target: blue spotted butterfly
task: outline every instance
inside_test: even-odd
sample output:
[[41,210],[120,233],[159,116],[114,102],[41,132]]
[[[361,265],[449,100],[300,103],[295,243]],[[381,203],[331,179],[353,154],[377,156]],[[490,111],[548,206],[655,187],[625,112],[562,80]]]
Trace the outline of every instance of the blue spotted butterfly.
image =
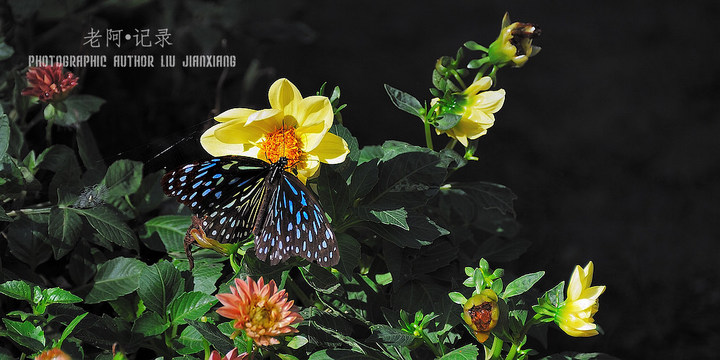
[[237,156],[225,156],[200,162],[188,164],[165,174],[162,180],[163,191],[190,208],[196,214],[194,227],[201,229],[206,237],[222,243],[232,243],[244,240],[252,233],[255,237],[255,255],[264,262],[269,256],[271,266],[296,255],[323,266],[335,266],[339,260],[336,237],[319,203],[312,193],[299,179],[285,171],[289,160],[283,157],[271,164],[255,158]]

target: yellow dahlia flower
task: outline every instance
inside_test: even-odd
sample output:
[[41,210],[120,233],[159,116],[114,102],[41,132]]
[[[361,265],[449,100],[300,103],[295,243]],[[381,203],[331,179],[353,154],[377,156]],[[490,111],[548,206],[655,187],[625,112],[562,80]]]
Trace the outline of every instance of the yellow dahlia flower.
[[597,326],[594,322],[593,315],[597,312],[599,307],[598,298],[605,290],[607,286],[590,286],[592,280],[594,267],[591,260],[584,269],[578,265],[573,272],[567,290],[567,298],[558,309],[554,320],[564,332],[573,337],[586,337],[598,335]]
[[517,22],[511,23],[507,12],[503,18],[501,31],[499,37],[489,46],[488,51],[489,59],[490,63],[500,66],[510,64],[514,67],[521,67],[528,61],[529,57],[536,55],[540,51],[540,47],[532,45],[532,39],[540,35],[541,31],[537,27],[530,23],[521,23]]
[[473,330],[478,341],[482,343],[488,339],[490,331],[497,325],[499,314],[499,308],[497,304],[498,297],[492,289],[485,289],[479,294],[474,295],[467,301],[463,307],[463,311],[462,318]]
[[227,318],[234,319],[233,326],[239,330],[244,330],[247,336],[253,339],[258,346],[266,346],[280,342],[274,337],[289,333],[294,333],[298,330],[290,326],[303,320],[292,300],[288,300],[288,296],[285,290],[279,290],[272,279],[266,286],[262,277],[256,283],[248,276],[246,281],[235,279],[235,286],[230,286],[231,293],[223,293],[215,295],[224,306],[216,310],[218,314]]
[[486,134],[488,129],[494,124],[495,119],[493,114],[500,110],[505,100],[505,90],[487,91],[491,86],[492,82],[491,78],[486,76],[481,78],[474,82],[459,95],[461,95],[457,100],[457,105],[461,108],[458,113],[461,117],[460,121],[452,128],[448,130],[436,130],[438,135],[444,132],[449,136],[456,139],[467,147],[468,145],[468,139],[472,140]]
[[303,98],[297,88],[288,80],[283,78],[274,82],[269,89],[269,97],[270,109],[257,110],[242,108],[229,109],[214,118],[220,123],[207,130],[201,137],[201,145],[213,156],[238,155],[253,157],[272,163],[285,156],[288,160],[288,171],[292,171],[303,182],[316,173],[321,162],[331,164],[342,163],[349,152],[348,144],[340,137],[328,132],[334,117],[332,106],[328,98],[323,96],[311,96]]

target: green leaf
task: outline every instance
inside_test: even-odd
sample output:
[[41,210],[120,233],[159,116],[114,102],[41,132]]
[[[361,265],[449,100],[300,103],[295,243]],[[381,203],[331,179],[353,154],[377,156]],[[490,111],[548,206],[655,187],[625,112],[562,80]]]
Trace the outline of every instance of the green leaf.
[[31,302],[33,298],[32,291],[30,287],[26,282],[19,280],[12,280],[4,283],[0,284],[0,293],[12,298],[20,300]]
[[[7,115],[3,112],[0,106],[0,156],[4,155],[7,151],[10,143],[11,131],[9,123],[9,119]],[[1,51],[1,45],[5,45],[0,43],[0,53]]]
[[415,339],[413,335],[401,330],[385,325],[374,325],[369,328],[372,332],[371,336],[366,341],[376,343],[377,342],[396,347],[405,347],[410,345]]
[[163,316],[166,314],[169,304],[176,298],[183,289],[183,281],[178,270],[171,264],[165,261],[162,261],[154,265],[147,267],[141,272],[138,285],[138,294],[147,308]]
[[63,126],[73,126],[74,124],[88,120],[91,115],[99,110],[100,106],[106,101],[96,96],[82,94],[84,95],[74,95],[67,98],[63,102],[66,107],[66,112],[64,116],[55,120],[55,124]]
[[305,279],[310,286],[317,291],[327,294],[342,294],[343,290],[340,283],[338,281],[329,271],[322,267],[311,262],[309,269],[300,268]]
[[73,209],[77,212],[84,216],[95,230],[105,239],[122,247],[138,251],[138,243],[134,233],[126,223],[122,221],[116,213],[106,206],[99,206],[89,209]]
[[444,114],[436,120],[434,125],[436,129],[442,131],[451,129],[457,125],[461,119],[461,115],[455,114]]
[[143,270],[148,267],[139,259],[119,257],[99,265],[96,274],[94,283],[91,290],[85,297],[85,303],[89,304],[93,304],[116,299],[121,296],[128,294],[134,291],[138,288],[138,278]]
[[223,265],[218,263],[209,263],[196,260],[195,264],[197,265],[192,270],[194,290],[208,294],[212,294],[216,293],[217,288],[215,284],[222,274]]
[[153,233],[157,233],[165,247],[167,252],[184,252],[184,240],[187,230],[191,224],[191,217],[183,215],[163,215],[154,218],[148,221],[144,224],[146,233],[140,237],[145,239],[150,237]]
[[407,151],[406,147],[388,147],[384,152],[383,161],[379,165],[378,183],[366,198],[367,204],[376,209],[396,209],[402,207],[411,208],[425,205],[429,199],[435,195],[446,178],[447,170],[440,160],[440,156],[436,153]]
[[182,332],[177,340],[184,347],[176,349],[178,353],[183,354],[193,354],[203,350],[203,337],[198,330],[191,326],[187,326]]
[[568,351],[557,354],[555,354],[541,358],[540,360],[619,360],[619,358],[603,353],[584,353],[570,352]]
[[502,295],[502,298],[505,299],[522,294],[529,290],[532,286],[540,280],[545,273],[544,271],[540,271],[534,273],[526,274],[516,279],[511,282],[506,286],[505,291]]
[[170,303],[169,310],[170,318],[173,325],[185,324],[187,320],[196,320],[202,316],[218,301],[215,297],[196,291],[181,294]]
[[82,314],[75,317],[66,327],[63,331],[61,336],[58,341],[58,346],[61,346],[63,342],[72,332],[80,321],[81,321],[89,314],[86,312]]
[[385,84],[384,86],[386,91],[390,97],[394,105],[401,110],[413,115],[417,116],[422,118],[424,110],[424,108],[420,102],[413,96],[409,94]]
[[551,289],[546,292],[541,298],[541,302],[547,303],[555,307],[559,307],[564,300],[564,294],[563,296],[565,282],[563,281]]
[[0,209],[0,222],[11,222],[15,220],[12,217],[8,216],[4,209],[1,206]]
[[287,344],[287,346],[292,349],[298,349],[302,347],[308,343],[308,339],[301,335],[295,335]]
[[452,292],[448,294],[449,298],[455,303],[460,305],[464,305],[467,301],[467,298],[462,294],[458,292]]
[[45,338],[43,330],[38,326],[34,326],[30,321],[18,322],[3,318],[4,323],[6,328],[7,334],[13,341],[36,352],[43,350],[45,343]]
[[84,300],[77,296],[66,290],[59,288],[50,288],[42,290],[43,299],[48,305],[51,304],[61,303],[66,304],[81,302]]
[[0,44],[0,61],[5,60],[11,57],[14,53],[14,49],[5,43],[3,38],[3,40]]
[[357,166],[352,174],[348,188],[348,193],[350,201],[361,198],[368,194],[378,182],[378,167],[376,162],[370,161],[372,162],[365,162]]
[[61,258],[70,252],[75,246],[82,230],[82,219],[75,211],[68,208],[53,206],[50,211],[50,215],[48,227],[48,232],[53,250],[55,259]]
[[335,268],[339,270],[346,278],[350,279],[352,278],[353,270],[360,264],[361,248],[359,242],[348,234],[344,233],[337,234],[338,247],[340,259],[338,264]]
[[160,334],[164,331],[169,328],[171,324],[156,313],[151,311],[146,311],[134,322],[132,330],[134,332],[139,333],[147,337],[154,336]]
[[215,325],[203,322],[191,320],[187,323],[194,328],[211,344],[222,353],[225,354],[234,348],[236,348],[232,341],[215,326]]
[[108,195],[116,197],[120,197],[132,194],[136,192],[140,186],[142,179],[143,163],[141,162],[124,159],[122,159],[113,163],[108,169],[102,183],[105,185],[108,190]]
[[334,170],[329,166],[322,166],[317,180],[318,190],[318,195],[323,209],[329,216],[332,220],[334,226],[339,225],[344,218],[350,206],[347,184],[343,178]]
[[478,348],[474,345],[466,345],[447,354],[440,358],[440,360],[473,360],[477,359],[479,355]]
[[379,210],[369,210],[369,220],[383,224],[396,226],[407,231],[410,230],[409,226],[407,222],[408,214],[407,210],[401,207],[397,209]]
[[325,349],[311,354],[308,360],[362,360],[375,359],[375,358],[361,353],[350,350],[342,349]]
[[448,231],[439,226],[429,218],[423,215],[414,213],[410,213],[406,219],[409,227],[409,232],[396,226],[373,223],[365,223],[366,228],[367,227],[378,235],[402,248],[406,247],[418,249],[422,246],[430,244],[434,240],[443,235],[448,234]]
[[466,48],[470,50],[477,51],[486,51],[487,53],[487,48],[478,44],[477,42],[473,41],[468,41],[463,44],[463,46]]
[[8,225],[6,238],[9,250],[16,258],[24,262],[34,270],[39,264],[43,263],[49,259],[52,253],[50,246],[46,243],[48,214],[23,216]]

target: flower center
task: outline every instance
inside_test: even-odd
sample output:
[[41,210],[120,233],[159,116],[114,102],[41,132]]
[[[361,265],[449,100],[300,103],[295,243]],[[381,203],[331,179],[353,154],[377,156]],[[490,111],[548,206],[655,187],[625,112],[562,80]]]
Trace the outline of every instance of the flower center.
[[477,327],[478,331],[488,331],[490,324],[492,320],[492,304],[489,302],[482,303],[484,304],[474,306],[467,311],[474,325]]
[[257,304],[253,306],[248,315],[249,321],[253,324],[255,328],[259,328],[270,329],[275,322],[271,315],[272,315],[272,309],[267,307],[267,304],[264,306]]
[[293,168],[299,163],[303,154],[302,150],[300,148],[300,143],[295,134],[295,128],[290,127],[288,128],[281,128],[266,135],[266,140],[259,145],[260,149],[265,152],[265,156],[271,163],[275,163],[282,157],[288,158],[288,168]]

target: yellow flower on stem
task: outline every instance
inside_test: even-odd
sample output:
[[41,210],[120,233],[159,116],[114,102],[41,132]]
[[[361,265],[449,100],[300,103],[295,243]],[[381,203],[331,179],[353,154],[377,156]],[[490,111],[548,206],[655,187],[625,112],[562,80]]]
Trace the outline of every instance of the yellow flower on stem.
[[223,305],[216,313],[227,318],[234,319],[233,326],[239,330],[244,330],[247,336],[253,339],[258,346],[266,346],[280,343],[275,337],[284,334],[298,332],[291,325],[298,323],[303,319],[298,313],[298,309],[292,300],[288,300],[285,290],[279,290],[272,279],[266,286],[262,277],[256,283],[248,276],[246,281],[235,279],[235,286],[230,286],[231,293],[217,294],[216,296]]
[[541,30],[531,23],[522,23],[518,22],[510,23],[509,15],[507,12],[503,19],[500,35],[488,48],[489,63],[499,66],[510,64],[514,67],[521,67],[528,61],[529,57],[536,55],[542,48],[532,45],[533,38],[540,36]]
[[254,157],[272,163],[277,162],[280,157],[288,158],[288,171],[296,172],[297,177],[304,182],[316,173],[321,162],[331,164],[342,163],[349,152],[348,146],[344,139],[328,132],[334,118],[332,106],[328,98],[323,96],[311,96],[303,98],[297,88],[285,78],[274,81],[269,90],[270,109],[256,110],[244,108],[229,109],[214,118],[220,123],[207,130],[201,137],[201,144],[212,156],[235,155]]
[[[437,134],[445,133],[452,138],[456,139],[466,147],[468,146],[468,140],[476,139],[486,134],[488,129],[494,124],[495,119],[493,114],[500,110],[504,104],[505,96],[505,90],[487,91],[492,86],[492,79],[486,76],[481,78],[474,82],[455,99],[456,103],[452,106],[458,109],[453,112],[462,116],[459,122],[452,128],[444,131],[436,129]],[[433,99],[433,105],[439,100]]]
[[607,286],[590,286],[592,280],[594,267],[591,260],[584,269],[578,265],[573,272],[567,290],[567,298],[559,307],[554,320],[564,332],[573,337],[590,337],[598,334],[597,326],[594,322],[593,315],[597,312],[599,307],[598,298],[605,290]]
[[488,339],[490,332],[497,324],[499,316],[499,309],[497,303],[498,298],[494,291],[490,289],[485,289],[479,294],[474,295],[467,301],[463,307],[463,311],[462,318],[473,330],[478,341],[482,343]]

